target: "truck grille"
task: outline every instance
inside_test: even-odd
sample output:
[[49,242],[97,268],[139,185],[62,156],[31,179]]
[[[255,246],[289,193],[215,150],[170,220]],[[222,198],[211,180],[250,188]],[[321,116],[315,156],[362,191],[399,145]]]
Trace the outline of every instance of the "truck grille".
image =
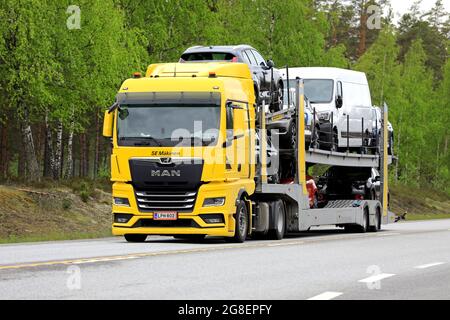
[[165,211],[190,212],[192,211],[195,205],[195,201],[197,196],[197,191],[168,191],[136,191],[136,197],[137,203],[139,210],[143,212],[158,211]]

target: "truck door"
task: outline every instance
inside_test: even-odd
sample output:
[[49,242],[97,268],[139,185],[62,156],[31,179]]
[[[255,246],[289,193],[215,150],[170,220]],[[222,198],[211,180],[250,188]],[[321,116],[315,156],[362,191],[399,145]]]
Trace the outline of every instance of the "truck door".
[[234,125],[235,137],[237,170],[238,176],[242,179],[249,178],[250,172],[250,148],[249,150],[250,136],[249,138],[250,132],[249,113],[248,104],[244,103],[234,103]]
[[224,145],[225,151],[225,175],[227,179],[238,179],[239,177],[238,171],[237,154],[237,140],[240,138],[236,135],[235,124],[235,110],[237,110],[232,102],[226,102],[226,140]]

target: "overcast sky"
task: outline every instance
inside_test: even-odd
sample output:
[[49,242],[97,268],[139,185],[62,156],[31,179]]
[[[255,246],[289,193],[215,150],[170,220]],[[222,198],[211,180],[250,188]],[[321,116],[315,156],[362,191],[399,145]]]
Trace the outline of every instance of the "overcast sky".
[[[416,0],[391,0],[391,4],[396,15],[395,17],[395,21],[398,21],[400,16],[409,10],[409,9],[413,4]],[[426,11],[432,8],[434,5],[436,1],[434,0],[424,0],[422,1],[422,5],[421,7],[422,11]],[[447,12],[450,12],[450,0],[443,0],[443,3],[445,7]]]

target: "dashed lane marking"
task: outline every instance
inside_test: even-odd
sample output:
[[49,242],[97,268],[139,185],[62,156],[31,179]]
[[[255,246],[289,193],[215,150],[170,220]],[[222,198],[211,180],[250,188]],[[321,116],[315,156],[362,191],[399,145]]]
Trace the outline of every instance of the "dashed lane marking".
[[375,275],[358,281],[358,282],[367,283],[372,283],[377,282],[390,277],[395,276],[395,274],[380,273],[380,274]]
[[325,292],[316,296],[312,297],[306,300],[331,300],[337,297],[342,295],[344,293],[340,292],[333,292],[329,291],[331,292]]
[[435,262],[433,263],[432,263],[416,266],[413,268],[420,269],[424,269],[440,265],[444,264],[444,262]]

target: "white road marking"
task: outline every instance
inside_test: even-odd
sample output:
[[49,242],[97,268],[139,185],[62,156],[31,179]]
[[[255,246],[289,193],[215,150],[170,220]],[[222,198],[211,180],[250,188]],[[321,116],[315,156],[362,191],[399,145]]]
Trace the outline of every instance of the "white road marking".
[[380,281],[383,279],[388,278],[394,276],[395,276],[395,274],[391,274],[381,273],[358,281],[358,282],[367,283],[371,283],[375,282]]
[[423,264],[425,265],[416,266],[413,268],[420,269],[424,269],[440,265],[444,264],[444,262],[433,262],[435,263]]
[[384,234],[380,233],[382,234],[377,234],[378,237],[389,236],[399,235],[402,233],[388,233]]
[[335,298],[343,294],[344,293],[338,292],[325,292],[323,293],[308,299],[306,300],[330,300]]
[[266,246],[271,247],[283,246],[296,245],[302,244],[305,242],[300,241],[296,241],[298,242],[287,242],[281,243],[269,244]]

